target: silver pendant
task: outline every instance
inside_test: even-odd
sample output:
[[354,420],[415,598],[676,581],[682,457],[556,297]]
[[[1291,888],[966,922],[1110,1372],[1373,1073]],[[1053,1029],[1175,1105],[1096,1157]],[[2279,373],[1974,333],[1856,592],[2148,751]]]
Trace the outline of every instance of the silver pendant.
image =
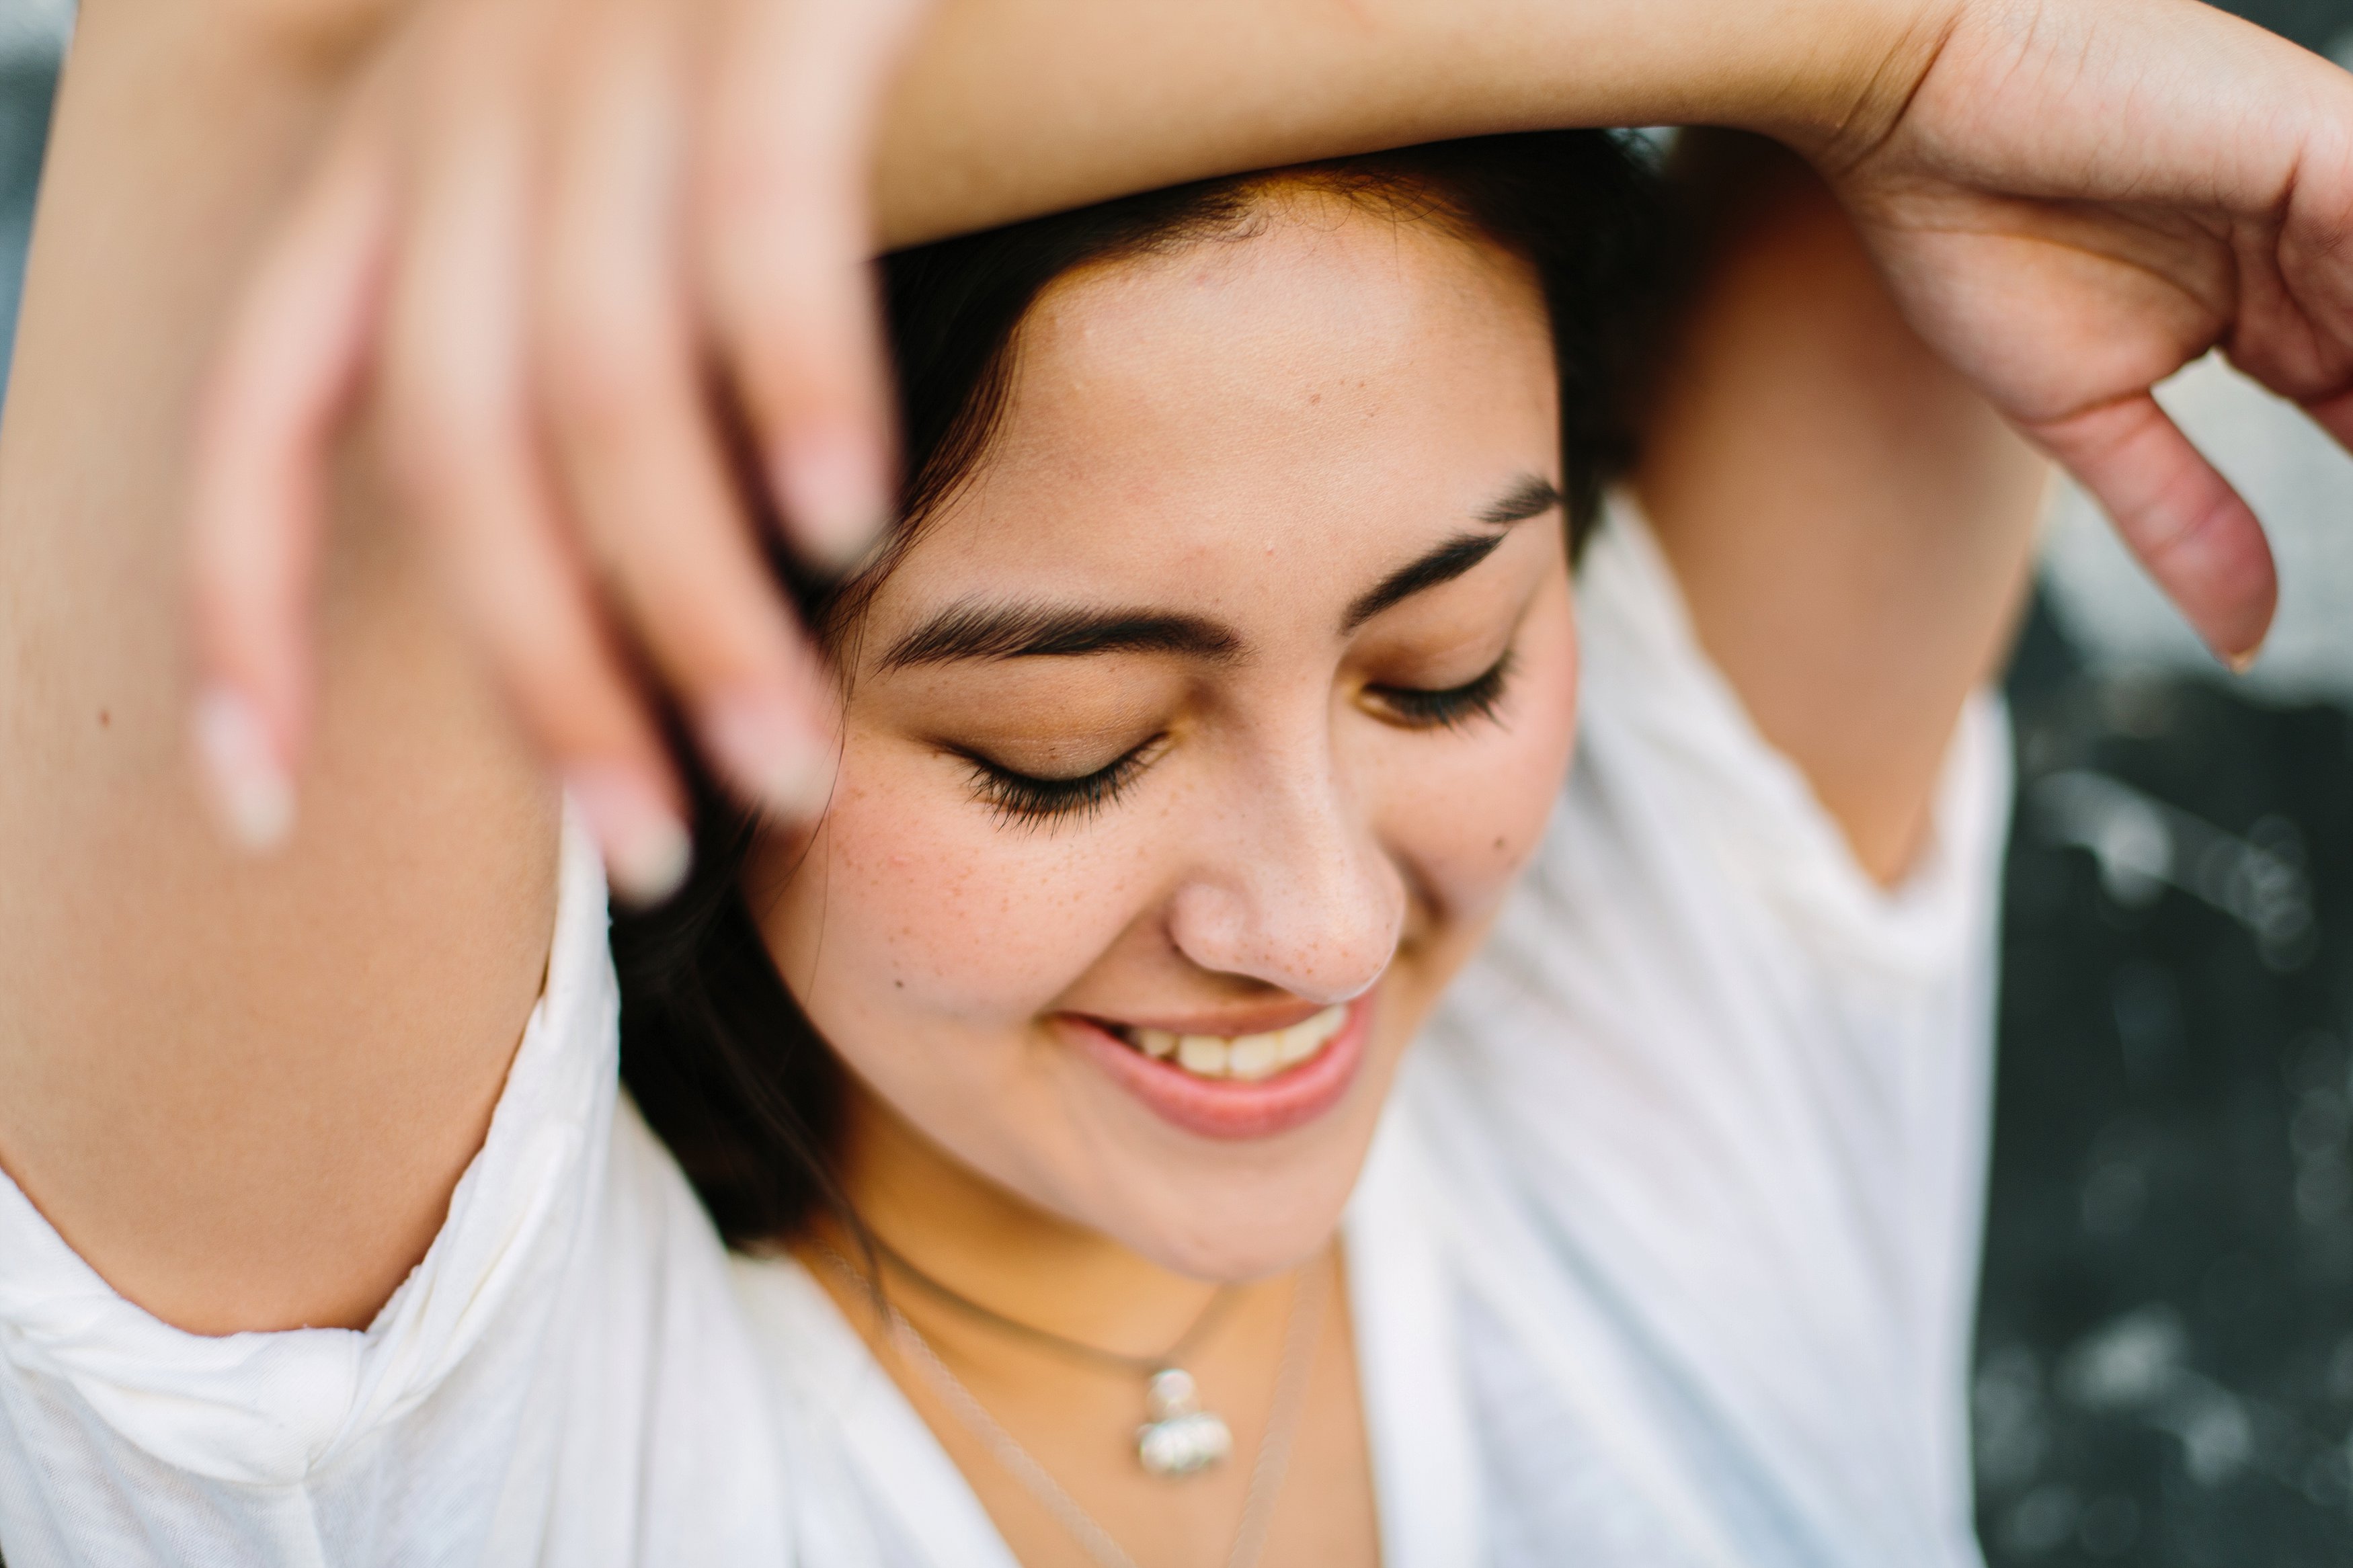
[[1138,1459],[1147,1473],[1159,1478],[1180,1478],[1209,1468],[1229,1458],[1232,1447],[1231,1433],[1221,1418],[1200,1408],[1194,1379],[1183,1369],[1171,1366],[1154,1373],[1146,1388],[1148,1421],[1137,1429]]

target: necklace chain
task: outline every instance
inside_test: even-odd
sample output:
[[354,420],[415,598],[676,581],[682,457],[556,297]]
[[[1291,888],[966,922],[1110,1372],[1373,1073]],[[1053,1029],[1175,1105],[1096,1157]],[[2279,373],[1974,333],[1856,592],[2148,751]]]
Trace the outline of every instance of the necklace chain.
[[[1323,1268],[1311,1262],[1295,1276],[1273,1398],[1226,1568],[1254,1568],[1263,1550],[1304,1406],[1313,1349],[1320,1331],[1325,1285]],[[1089,1554],[1100,1568],[1140,1568],[1133,1557],[989,1412],[893,1303],[882,1302],[892,1333],[956,1418]],[[863,1285],[860,1278],[831,1247],[821,1247],[829,1263],[855,1288]],[[1173,1355],[1198,1332],[1198,1322],[1169,1353]]]
[[1060,1353],[1125,1373],[1147,1375],[1179,1363],[1222,1319],[1235,1297],[1232,1286],[1220,1286],[1177,1340],[1158,1354],[1139,1356],[1099,1347],[1013,1318],[968,1297],[924,1271],[883,1241],[874,1237],[870,1244],[881,1259],[927,1294],[1005,1332]]

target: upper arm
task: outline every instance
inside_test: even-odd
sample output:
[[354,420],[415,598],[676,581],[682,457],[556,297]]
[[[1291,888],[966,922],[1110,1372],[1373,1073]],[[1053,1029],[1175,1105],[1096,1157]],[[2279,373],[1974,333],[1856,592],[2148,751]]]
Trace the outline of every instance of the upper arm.
[[1911,333],[1833,197],[1795,157],[1757,139],[1701,132],[1678,155],[1703,212],[1706,241],[1702,269],[1647,427],[1635,487],[1683,589],[1700,641],[1736,690],[1766,739],[1798,763],[1869,871],[1883,882],[1898,879],[1922,843],[1944,754],[1965,698],[1997,668],[2023,594],[2046,473],[2041,458]]
[[200,6],[87,10],[60,97],[0,451],[0,1163],[76,1249],[121,1293],[170,1322],[204,1332],[367,1321],[429,1245],[458,1178],[477,1148],[539,986],[554,916],[555,808],[447,621],[409,535],[385,521],[363,460],[349,464],[324,576],[321,714],[291,846],[258,861],[226,848],[200,809],[186,762],[181,474],[194,385],[215,323],[270,205],[318,130],[329,85],[255,48]]

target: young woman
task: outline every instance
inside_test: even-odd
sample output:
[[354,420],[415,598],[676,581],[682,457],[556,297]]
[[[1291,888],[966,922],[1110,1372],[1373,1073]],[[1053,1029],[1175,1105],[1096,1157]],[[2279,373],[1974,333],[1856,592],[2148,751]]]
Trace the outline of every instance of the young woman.
[[[4,1531],[17,1556],[153,1550],[179,1560],[468,1554],[565,1561],[783,1552],[983,1551],[997,1531],[1040,1562],[1081,1541],[1213,1541],[1265,1519],[1279,1551],[1361,1555],[1375,1506],[1390,1555],[1451,1562],[1483,1521],[1506,1552],[1618,1548],[1642,1561],[1721,1550],[1724,1524],[1679,1513],[1673,1437],[1640,1415],[1671,1395],[1556,1351],[1537,1248],[1487,1247],[1541,1221],[1500,1118],[1441,1181],[1402,1132],[1376,1159],[1345,1263],[1358,1381],[1331,1376],[1329,1256],[1221,1301],[1183,1274],[1251,1273],[1314,1248],[1373,1121],[1368,1108],[1409,1019],[1532,840],[1552,787],[1525,764],[1567,744],[1567,703],[1532,704],[1508,730],[1509,666],[1448,616],[1449,602],[1505,589],[1473,623],[1559,681],[1567,606],[1558,534],[1533,529],[1554,451],[1547,322],[1511,242],[1438,202],[1372,213],[1310,183],[1175,245],[1077,272],[1026,321],[1001,424],[869,603],[849,607],[845,660],[872,700],[817,842],[753,854],[760,947],[863,1082],[834,1133],[843,1188],[881,1244],[879,1282],[905,1320],[869,1320],[898,1394],[852,1342],[864,1247],[847,1227],[804,1232],[799,1271],[771,1258],[724,1279],[708,1233],[655,1147],[610,1111],[595,881],[574,854],[551,961],[527,913],[551,883],[536,801],[392,550],[340,578],[327,771],[295,858],[260,869],[210,859],[187,818],[67,808],[7,896],[45,900],[11,957],[29,973],[95,939],[121,966],[104,987],[70,963],[7,988],[16,1081],[47,1085],[10,1101],[9,1381]],[[28,729],[71,707],[86,748],[42,763],[8,821],[63,777],[137,778],[166,685],[128,652],[72,637],[69,584],[111,560],[133,595],[170,574],[138,555],[135,528],[37,571],[15,643]],[[1335,1480],[1247,1494],[1237,1458],[1173,1500],[1063,1421],[1146,1394],[1110,1349],[1189,1362],[1201,1398],[1225,1353],[1253,1389],[1220,1405],[1239,1456],[1282,1453]],[[1094,879],[1060,879],[1048,834],[1018,864],[979,822],[1085,762],[1134,770],[1099,826],[1134,834]],[[75,462],[89,396],[33,397],[21,387],[11,441],[43,453],[11,516],[42,516],[44,485],[110,479],[147,517],[165,477]],[[1706,688],[1663,568],[1634,526],[1592,568],[1634,638]],[[971,524],[993,507],[1149,614],[1074,626],[1031,595],[959,602],[947,588],[1071,585]],[[56,305],[28,320],[58,387],[119,385],[145,355],[185,365],[190,336],[109,338]],[[1049,714],[1043,743],[955,681],[1039,679],[1030,658],[1144,673],[1139,700],[1048,686],[1008,706]],[[1120,457],[1155,457],[1095,507],[1204,525],[1100,557],[1101,529],[1043,500],[1088,491]],[[501,996],[541,994],[543,1001],[490,1094],[470,1067]],[[196,69],[231,132],[279,146],[294,111]],[[1689,733],[1651,745],[1621,741],[1636,798],[1671,799]],[[1211,1452],[1215,1432],[1163,1384],[1155,1451]],[[930,838],[875,830],[893,799],[914,825],[952,783],[963,813]],[[1297,1172],[1197,1157],[1218,1135],[1306,1157]],[[1446,742],[1501,745],[1514,749],[1424,795]],[[47,243],[74,258],[100,208],[66,196]],[[235,180],[148,221],[228,224]],[[88,862],[138,879],[74,898],[47,867]],[[117,268],[201,262],[206,248],[114,246]],[[1764,1550],[1806,1543],[1798,1510],[1767,1509]],[[163,995],[189,1000],[167,1037],[131,1026]],[[1891,816],[1898,867],[1921,837],[1918,803]],[[1431,1331],[1453,1307],[1487,1313],[1502,1333]],[[1150,347],[1198,374],[1136,388]],[[142,1161],[192,1148],[174,1184],[142,1181]],[[122,941],[124,896],[158,917],[146,940]],[[1433,1266],[1409,1249],[1446,1229],[1471,1234]],[[170,913],[208,887],[216,918],[185,929]],[[691,1172],[710,1193],[746,1175],[720,1158]],[[192,1339],[193,1331],[370,1327]],[[174,301],[133,289],[160,328]],[[1264,323],[1235,353],[1230,321]]]
[[[184,1551],[352,1551],[554,1562],[643,1533],[655,1558],[870,1562],[1376,1561],[1443,1560],[1523,1510],[1480,1477],[1475,1426],[1530,1373],[1507,1362],[1465,1384],[1438,1243],[1446,1201],[1403,1142],[1362,1200],[1367,1240],[1333,1246],[1406,1043],[1542,831],[1565,766],[1577,702],[1567,553],[1622,443],[1638,325],[1663,258],[1641,179],[1598,132],[1452,145],[1094,208],[896,258],[889,274],[913,473],[908,517],[881,562],[812,610],[842,662],[845,739],[834,799],[813,835],[716,825],[690,897],[623,931],[628,1078],[744,1261],[731,1266],[664,1151],[616,1100],[600,880],[576,850],[566,864],[545,995],[434,1246],[365,1333],[297,1329],[228,1365],[119,1302],[103,1327],[83,1317],[103,1289],[11,1188],[14,1327],[69,1380],[106,1343],[132,1389],[179,1388],[172,1436],[134,1415],[93,1429],[91,1390],[45,1409],[20,1381],[10,1427],[47,1473],[16,1552],[90,1552],[93,1491]],[[321,1426],[270,1394],[342,1380],[368,1391]],[[260,1482],[292,1446],[305,1475],[268,1503],[233,1484]],[[216,1482],[195,1497],[153,1461]]]
[[[432,1248],[363,1335],[312,1328],[249,1340],[228,1358],[116,1302],[11,1189],[12,1320],[35,1368],[10,1390],[18,1455],[39,1465],[18,1557],[117,1550],[97,1505],[182,1552],[578,1559],[621,1542],[647,1555],[900,1563],[1731,1561],[1817,1560],[1807,1521],[1745,1519],[1774,1479],[1705,1473],[1638,1364],[1562,1318],[1515,1185],[1582,1110],[1574,1097],[1519,1128],[1546,1079],[1497,1032],[1429,1063],[1359,1184],[1405,1045],[1546,826],[1578,710],[1568,558],[1620,453],[1663,245],[1642,181],[1607,141],[1588,132],[1455,144],[1096,207],[894,258],[889,291],[911,444],[910,513],[879,564],[810,607],[843,667],[845,739],[834,800],[812,835],[730,822],[714,804],[697,885],[620,929],[625,1080],[742,1259],[730,1265],[664,1149],[612,1094],[612,999],[594,868],[570,856],[544,997]],[[1757,805],[1741,781],[1692,781],[1656,737],[1606,734],[1559,854],[1614,847],[1615,877],[1573,872],[1565,897],[1609,896],[1612,936],[1561,943],[1582,963],[1622,947],[1655,966],[1704,952],[1679,899],[1733,900],[1723,871],[1683,856],[1691,819]],[[1639,522],[1596,545],[1610,699],[1704,678]],[[1994,826],[1972,801],[1931,896],[1981,911]],[[1718,947],[1694,995],[1744,1002],[1743,951]],[[1682,695],[1661,709],[1682,731],[1740,741],[1727,717]],[[1961,777],[1981,795],[1995,753],[1972,734]],[[1759,853],[1763,865],[1843,863],[1813,846]],[[1995,546],[2015,570],[2021,506]]]

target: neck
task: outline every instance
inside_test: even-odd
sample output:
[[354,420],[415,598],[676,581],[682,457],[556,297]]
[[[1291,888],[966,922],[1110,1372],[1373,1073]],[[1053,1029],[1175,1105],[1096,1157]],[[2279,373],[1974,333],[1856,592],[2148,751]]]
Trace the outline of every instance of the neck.
[[[1036,1206],[974,1171],[911,1126],[860,1088],[852,1087],[842,1176],[847,1197],[866,1226],[886,1247],[948,1290],[1018,1322],[1107,1351],[1145,1356],[1165,1349],[1193,1323],[1220,1287],[1165,1269],[1112,1240]],[[922,1322],[952,1310],[893,1288],[892,1297]],[[854,1259],[854,1241],[829,1236],[827,1239]]]
[[[877,1238],[955,1295],[1031,1331],[1029,1334],[935,1297],[884,1266],[882,1289],[917,1338],[902,1340],[852,1278],[817,1250],[828,1245],[856,1269],[855,1238],[820,1229],[801,1251],[1026,1563],[1078,1564],[1084,1559],[1070,1521],[1055,1518],[1020,1470],[1039,1468],[1116,1542],[1154,1542],[1153,1561],[1226,1562],[1239,1537],[1263,1527],[1273,1497],[1287,1496],[1293,1551],[1271,1547],[1269,1560],[1370,1563],[1377,1557],[1367,1460],[1336,1255],[1328,1249],[1303,1269],[1235,1288],[1180,1357],[1191,1384],[1163,1394],[1136,1367],[1108,1367],[1084,1352],[1037,1342],[1038,1331],[1123,1357],[1155,1358],[1183,1342],[1221,1288],[1167,1270],[1101,1235],[1021,1200],[934,1144],[860,1090],[853,1088],[842,1172],[846,1196]],[[1308,1486],[1282,1489],[1294,1437]],[[1230,1448],[1228,1460],[1190,1468],[1204,1446]],[[987,1429],[1013,1444],[1013,1458]]]

